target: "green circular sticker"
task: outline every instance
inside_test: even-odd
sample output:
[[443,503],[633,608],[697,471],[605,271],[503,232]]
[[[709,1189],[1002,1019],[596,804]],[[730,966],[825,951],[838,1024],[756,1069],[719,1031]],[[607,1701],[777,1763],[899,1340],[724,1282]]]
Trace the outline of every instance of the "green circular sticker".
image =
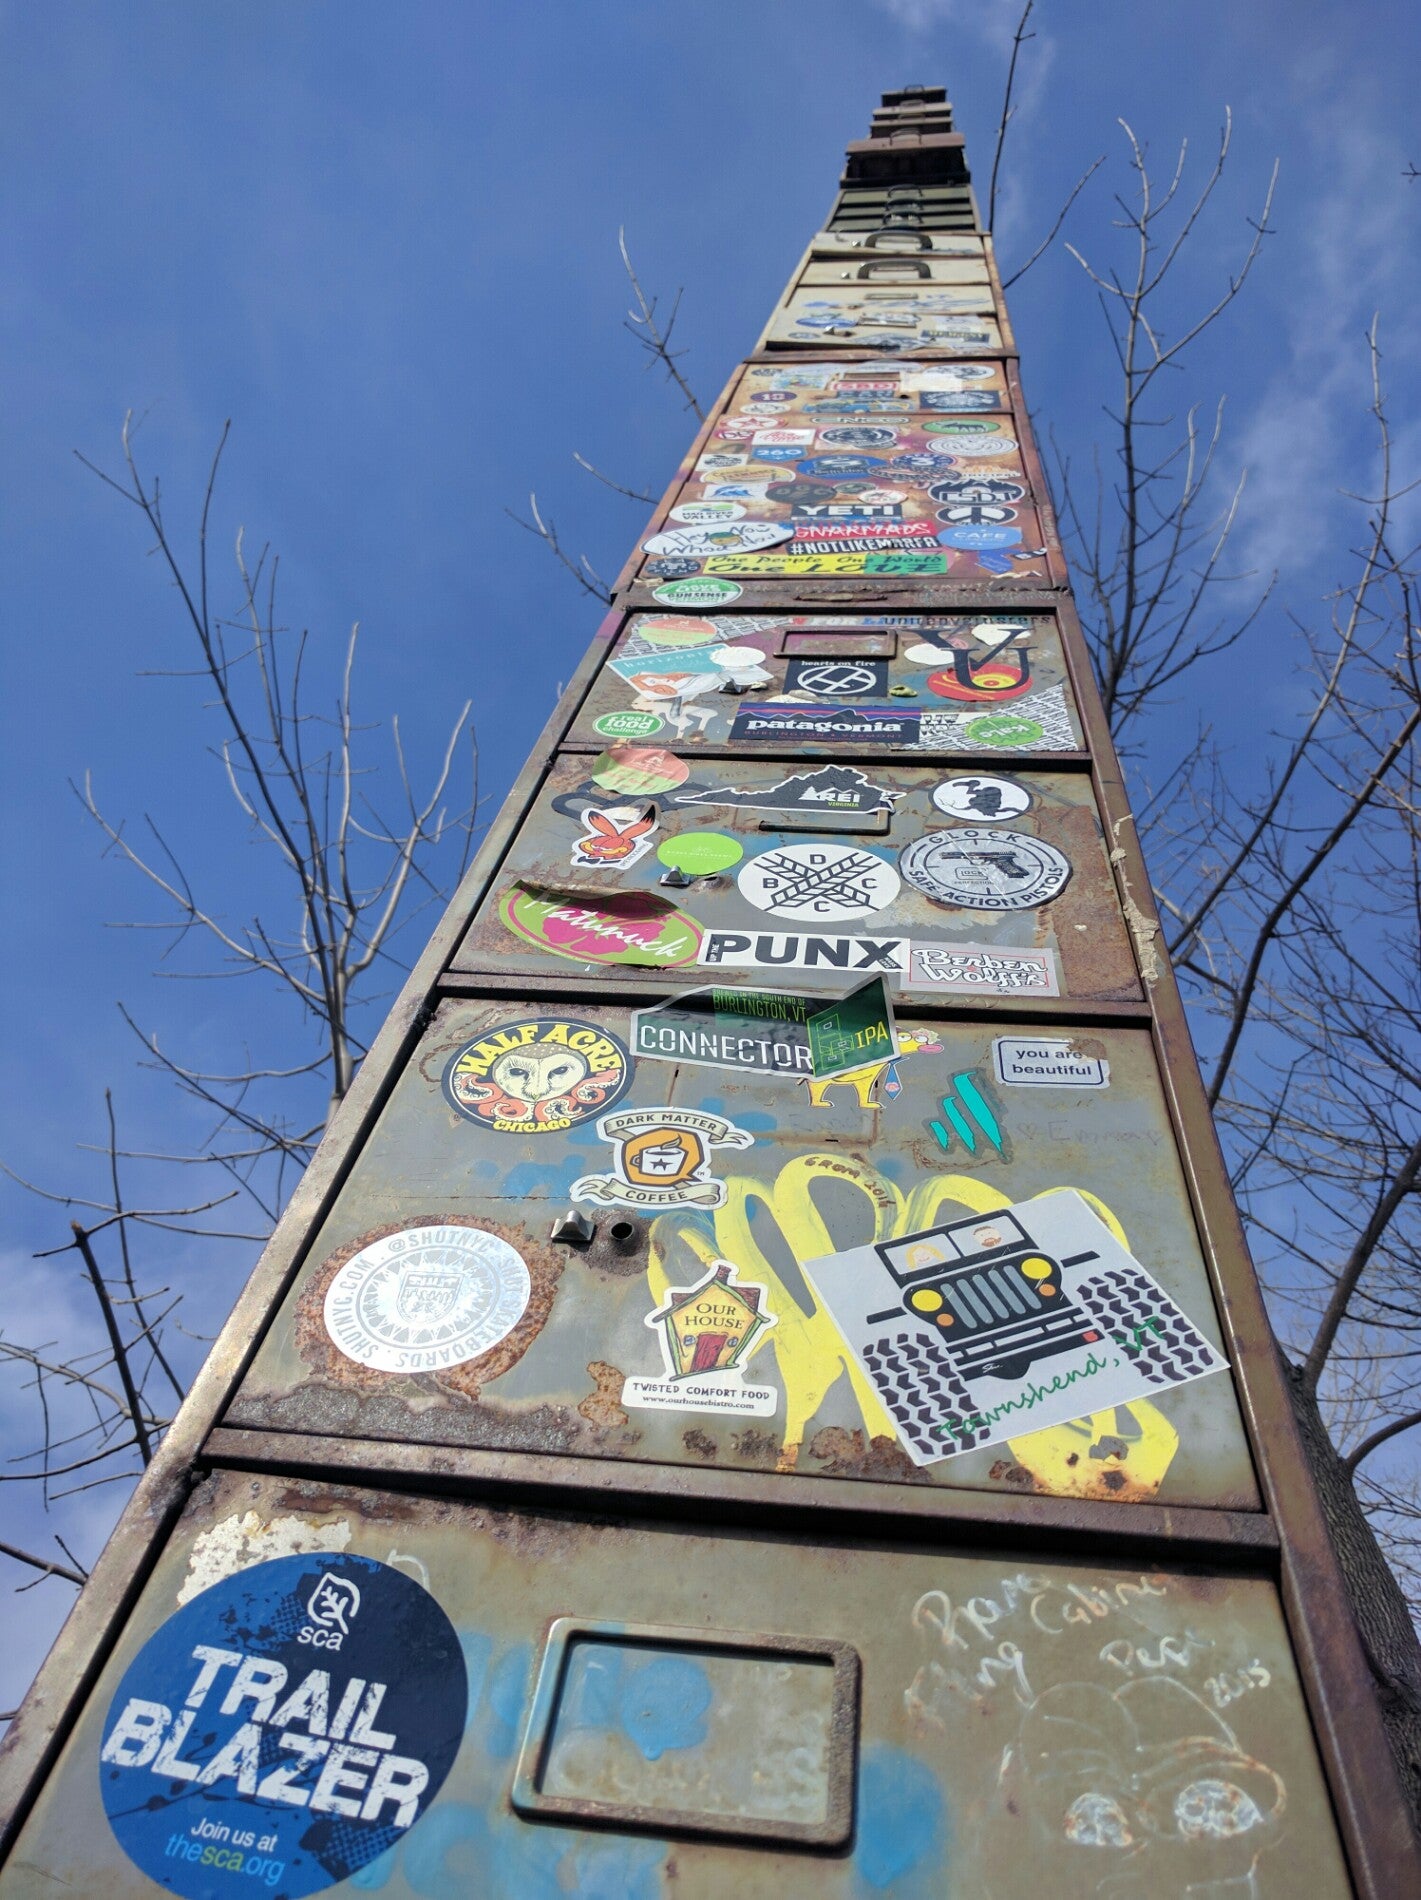
[[612,739],[644,738],[653,735],[662,729],[665,722],[657,715],[629,710],[603,714],[593,722],[593,730],[601,736]]
[[726,870],[740,861],[744,854],[743,845],[735,838],[727,834],[712,832],[693,832],[667,839],[658,847],[657,858],[669,868],[693,876],[710,876]]
[[1037,744],[1044,735],[1044,726],[1039,722],[1026,716],[1004,713],[974,719],[966,724],[966,735],[974,743],[997,749],[1024,747]]
[[670,581],[653,589],[653,598],[663,604],[681,606],[716,606],[729,604],[740,597],[743,591],[739,584],[710,576]]

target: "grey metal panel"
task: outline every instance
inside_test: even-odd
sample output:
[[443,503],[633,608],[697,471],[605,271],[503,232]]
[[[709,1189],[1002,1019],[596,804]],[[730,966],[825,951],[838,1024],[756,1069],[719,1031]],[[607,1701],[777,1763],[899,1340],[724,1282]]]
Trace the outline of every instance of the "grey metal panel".
[[[445,1002],[397,1086],[227,1413],[227,1423],[277,1430],[468,1445],[672,1464],[1120,1499],[1256,1507],[1257,1493],[1227,1373],[1160,1392],[1128,1410],[915,1467],[798,1266],[817,1255],[1069,1187],[1095,1197],[1163,1289],[1211,1339],[1220,1337],[1145,1030],[1110,1026],[1079,1045],[1109,1061],[1108,1089],[998,1087],[992,1080],[993,1039],[1012,1024],[900,1024],[920,1046],[887,1071],[829,1084],[633,1056],[630,1085],[595,1070],[581,1102],[531,1133],[488,1125],[473,1098],[457,1113],[445,1092],[446,1070],[471,1042],[491,1061],[508,1042],[508,1026],[537,1018],[585,1025],[630,1049],[637,1040],[627,1007],[542,1003]],[[326,1294],[340,1270],[377,1235],[444,1220],[494,1233],[527,1264],[531,1292],[524,1320],[490,1352],[437,1373],[393,1376],[356,1362],[336,1347],[326,1324]],[[659,1334],[648,1319],[669,1290],[696,1282],[718,1258],[736,1262],[741,1282],[762,1286],[774,1321],[745,1377],[778,1395],[766,1415],[628,1406],[626,1381],[660,1374]],[[722,1116],[754,1138],[747,1148],[713,1150],[709,1175],[726,1183],[723,1205],[682,1204],[654,1214],[582,1202],[598,1229],[589,1249],[550,1243],[549,1232],[577,1181],[607,1166],[611,1151],[595,1129],[603,1102],[620,1111],[664,1106]],[[964,1104],[964,1076],[982,1093],[997,1131]],[[943,1109],[944,1095],[965,1115],[972,1152]],[[501,1089],[480,1092],[498,1109]]]
[[[7,1900],[45,1900],[58,1891],[140,1900],[158,1890],[119,1848],[102,1805],[99,1748],[123,1673],[194,1589],[222,1582],[279,1554],[331,1552],[396,1572],[452,1622],[465,1658],[466,1728],[445,1782],[423,1810],[376,1841],[358,1817],[325,1835],[337,1865],[390,1845],[332,1894],[377,1891],[397,1900],[465,1894],[496,1900],[565,1893],[647,1900],[720,1900],[723,1895],[977,1894],[997,1900],[1222,1893],[1342,1900],[1351,1893],[1275,1593],[1263,1579],[1000,1553],[707,1533],[690,1524],[632,1527],[591,1518],[443,1502],[231,1472],[202,1485],[168,1544],[19,1839],[2,1885]],[[578,1827],[576,1811],[545,1820],[518,1815],[509,1799],[549,1631],[559,1617],[620,1627],[667,1626],[680,1657],[652,1680],[639,1656],[606,1654],[606,1688],[593,1699],[569,1683],[557,1708],[565,1760],[593,1815],[610,1800],[631,1811],[623,1824]],[[831,1650],[851,1631],[863,1674],[857,1717],[835,1736],[790,1672],[769,1685],[714,1668],[716,1631],[739,1629],[765,1658]],[[764,1841],[761,1814],[812,1809],[824,1770],[847,1740],[856,1750],[853,1845],[831,1852]],[[231,1786],[204,1802],[183,1782],[111,1765],[114,1791],[173,1805],[178,1846],[237,1835],[252,1810]],[[310,1773],[295,1775],[276,1842],[321,1841],[322,1818],[299,1807]],[[693,1834],[696,1805],[746,1810],[743,1843]],[[260,1632],[233,1631],[239,1653],[284,1657],[293,1682],[309,1656]],[[676,1833],[634,1813],[649,1784],[688,1817]],[[220,1718],[186,1753],[208,1761],[237,1718]],[[415,1760],[424,1740],[417,1719],[394,1739]],[[322,1656],[336,1696],[351,1671]],[[274,1731],[260,1718],[265,1748],[302,1723]]]

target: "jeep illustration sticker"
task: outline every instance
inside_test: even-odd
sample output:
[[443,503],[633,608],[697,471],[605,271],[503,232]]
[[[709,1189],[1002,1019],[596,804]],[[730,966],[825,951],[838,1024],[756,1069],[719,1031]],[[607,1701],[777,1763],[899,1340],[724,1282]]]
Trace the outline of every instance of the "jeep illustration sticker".
[[905,1450],[920,1466],[1144,1398],[1225,1368],[1225,1360],[1075,1191],[1061,1191],[903,1236],[802,1262],[803,1270],[895,1423]]
[[442,1371],[483,1355],[507,1337],[521,1321],[531,1299],[531,1280],[524,1260],[506,1240],[484,1229],[448,1222],[399,1230],[370,1241],[339,1268],[326,1293],[323,1316],[329,1338],[344,1356],[375,1371],[407,1375]]
[[562,1131],[611,1108],[630,1084],[633,1065],[625,1043],[601,1029],[572,1018],[532,1018],[501,1025],[457,1049],[443,1071],[443,1090],[450,1107],[463,1118],[505,1133],[528,1135]]
[[320,1552],[259,1563],[213,1585],[178,1610],[148,1640],[128,1668],[108,1708],[99,1760],[100,1790],[111,1830],[128,1858],[162,1890],[194,1900],[225,1900],[240,1893],[274,1892],[297,1900],[350,1878],[403,1839],[435,1800],[458,1751],[467,1717],[467,1672],[456,1633],[437,1600],[401,1569],[344,1552]]

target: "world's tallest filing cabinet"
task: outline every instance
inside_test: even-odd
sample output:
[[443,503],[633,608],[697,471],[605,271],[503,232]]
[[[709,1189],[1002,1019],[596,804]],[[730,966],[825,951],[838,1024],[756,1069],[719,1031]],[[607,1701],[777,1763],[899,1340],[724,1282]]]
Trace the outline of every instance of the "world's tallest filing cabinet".
[[11,1732],[4,1763],[11,1816],[0,1894],[11,1897],[371,1893],[494,1900],[750,1895],[1241,1900],[1398,1900],[1421,1886],[1376,1708],[1223,1174],[1061,559],[994,259],[942,90],[887,94],[759,342],[716,404],[619,582],[612,607],[415,972]]

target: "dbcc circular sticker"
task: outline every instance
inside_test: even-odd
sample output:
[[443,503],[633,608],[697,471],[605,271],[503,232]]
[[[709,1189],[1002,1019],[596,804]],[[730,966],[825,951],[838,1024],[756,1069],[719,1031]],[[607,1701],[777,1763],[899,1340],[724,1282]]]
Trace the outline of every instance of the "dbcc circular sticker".
[[445,1067],[442,1086],[448,1103],[460,1116],[503,1133],[528,1134],[561,1131],[610,1109],[625,1091],[633,1068],[628,1049],[619,1039],[589,1024],[572,1019],[537,1018],[502,1025],[460,1047]]
[[345,1356],[373,1370],[395,1374],[434,1372],[460,1365],[494,1348],[516,1328],[530,1302],[531,1281],[524,1259],[503,1238],[479,1228],[445,1223],[399,1230],[369,1242],[339,1269],[326,1292],[323,1314],[328,1337]]
[[111,1830],[128,1858],[161,1888],[190,1900],[230,1900],[238,1894],[278,1893],[297,1900],[349,1878],[403,1839],[436,1799],[458,1751],[467,1715],[467,1674],[456,1632],[436,1599],[403,1571],[367,1558],[333,1551],[259,1562],[202,1592],[161,1625],[130,1664],[109,1707],[100,1755],[100,1790]]

